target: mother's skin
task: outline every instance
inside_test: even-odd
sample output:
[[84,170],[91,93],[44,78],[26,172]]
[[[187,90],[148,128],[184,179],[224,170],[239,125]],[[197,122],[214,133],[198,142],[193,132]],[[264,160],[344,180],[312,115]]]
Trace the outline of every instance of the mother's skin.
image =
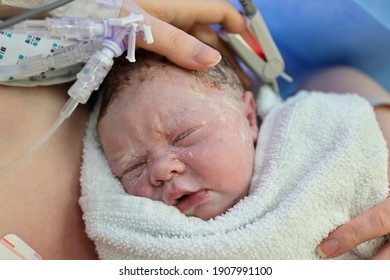
[[[81,163],[82,141],[89,110],[88,106],[80,106],[74,113],[43,146],[25,161],[8,172],[0,176],[0,237],[10,233],[16,234],[34,249],[45,259],[96,259],[97,257],[92,241],[87,237],[78,200],[80,193],[79,175]],[[54,121],[68,97],[66,92],[68,85],[63,85],[51,87],[37,87],[27,88],[0,86],[0,169],[6,165],[23,151],[27,149]]]

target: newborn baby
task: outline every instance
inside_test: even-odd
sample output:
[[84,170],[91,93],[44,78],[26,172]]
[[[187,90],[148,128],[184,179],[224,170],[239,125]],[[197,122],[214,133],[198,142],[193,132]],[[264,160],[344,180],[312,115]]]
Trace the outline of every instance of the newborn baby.
[[133,64],[121,63],[110,77],[98,122],[98,132],[102,147],[112,170],[129,194],[157,200],[176,207],[184,214],[199,217],[206,220],[222,214],[247,195],[253,169],[255,143],[258,136],[258,131],[254,98],[252,93],[243,89],[238,78],[229,63],[225,59],[212,69],[200,72],[188,71],[173,65],[166,59],[155,54],[143,52],[136,55],[139,62]]

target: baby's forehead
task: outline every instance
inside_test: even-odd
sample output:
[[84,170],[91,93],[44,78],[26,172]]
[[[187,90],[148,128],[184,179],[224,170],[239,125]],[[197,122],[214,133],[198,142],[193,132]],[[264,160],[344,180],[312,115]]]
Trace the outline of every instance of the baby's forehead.
[[228,98],[229,103],[238,103],[242,94],[242,90],[237,86],[237,82],[229,71],[225,69],[227,65],[222,65],[206,71],[194,71],[188,70],[167,62],[150,59],[138,62],[139,66],[126,73],[120,73],[120,75],[128,74],[128,78],[124,82],[120,84],[119,89],[120,102],[114,103],[130,102],[135,99],[142,100],[147,95],[151,104],[158,100],[164,99],[164,101],[178,99],[187,99],[189,103],[199,98],[205,99],[217,97],[220,98]]

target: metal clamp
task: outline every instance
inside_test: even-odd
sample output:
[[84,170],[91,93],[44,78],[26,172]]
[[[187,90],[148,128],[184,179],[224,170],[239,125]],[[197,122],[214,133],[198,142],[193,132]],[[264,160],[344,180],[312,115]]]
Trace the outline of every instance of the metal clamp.
[[241,59],[255,74],[265,82],[271,84],[275,92],[279,92],[276,79],[280,76],[291,83],[292,78],[284,72],[285,65],[282,57],[260,13],[251,0],[239,0],[244,10],[244,15],[247,21],[248,26],[252,34],[260,45],[263,51],[264,58],[257,54],[242,37],[238,34],[229,33],[221,30],[219,34],[222,39],[226,42]]

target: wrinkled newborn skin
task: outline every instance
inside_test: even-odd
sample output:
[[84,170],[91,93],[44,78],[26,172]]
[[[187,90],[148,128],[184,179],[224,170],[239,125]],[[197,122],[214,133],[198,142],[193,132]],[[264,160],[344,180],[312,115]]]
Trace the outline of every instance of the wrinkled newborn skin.
[[253,170],[254,147],[258,134],[254,100],[251,92],[240,93],[239,98],[229,98],[228,91],[234,89],[223,89],[215,83],[206,81],[187,71],[169,65],[165,67],[153,69],[154,76],[146,82],[133,83],[123,87],[122,91],[112,102],[98,124],[98,132],[103,149],[113,173],[117,176],[130,195],[145,197],[154,200],[162,201],[168,205],[173,205],[186,215],[195,216],[207,220],[224,213],[247,194]]

